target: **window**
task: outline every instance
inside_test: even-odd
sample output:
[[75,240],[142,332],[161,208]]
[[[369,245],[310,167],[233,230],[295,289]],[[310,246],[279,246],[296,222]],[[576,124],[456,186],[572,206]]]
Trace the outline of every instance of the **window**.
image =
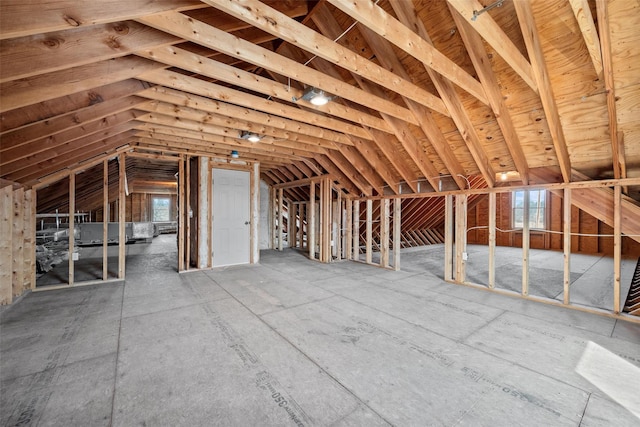
[[170,210],[171,198],[153,198],[152,202],[153,222],[163,222],[170,221]]
[[[546,194],[545,190],[529,190],[529,227],[532,229],[542,229],[546,228]],[[517,191],[513,193],[512,210],[513,228],[523,228],[524,224],[523,220],[524,212],[525,191]]]

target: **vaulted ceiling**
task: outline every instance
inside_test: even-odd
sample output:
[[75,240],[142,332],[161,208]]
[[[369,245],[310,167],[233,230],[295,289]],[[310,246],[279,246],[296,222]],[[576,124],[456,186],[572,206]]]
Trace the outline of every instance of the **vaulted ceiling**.
[[[29,186],[54,173],[125,150],[167,156],[188,154],[230,159],[232,149],[245,161],[260,161],[262,177],[271,184],[330,173],[347,194],[360,196],[438,191],[441,177],[446,189],[495,186],[503,181],[563,182],[579,172],[593,179],[640,177],[640,3],[636,0],[505,0],[501,2],[469,0],[323,0],[319,1],[237,0],[30,0],[2,0],[0,7],[0,177]],[[132,179],[165,182],[173,177],[176,164],[139,161],[131,169]],[[302,97],[306,88],[319,88],[334,96],[328,104],[316,107]],[[263,136],[256,144],[240,137],[244,130]],[[638,188],[629,188],[629,195],[640,201]]]

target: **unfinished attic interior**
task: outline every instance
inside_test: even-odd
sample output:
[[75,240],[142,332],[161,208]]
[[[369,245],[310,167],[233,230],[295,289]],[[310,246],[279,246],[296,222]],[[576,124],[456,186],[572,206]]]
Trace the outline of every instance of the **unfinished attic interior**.
[[640,2],[634,0],[78,0],[0,0],[0,368],[2,425],[405,425],[636,425],[640,416],[640,118]]

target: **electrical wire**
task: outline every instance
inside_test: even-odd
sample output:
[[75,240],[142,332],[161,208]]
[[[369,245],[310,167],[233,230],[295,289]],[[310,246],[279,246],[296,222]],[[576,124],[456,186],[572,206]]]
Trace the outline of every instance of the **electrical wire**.
[[[615,234],[602,234],[580,233],[568,233],[572,236],[589,237],[615,237]],[[542,229],[537,229],[537,228],[530,231],[549,233],[550,234],[565,234],[561,231]],[[496,230],[504,233],[521,232],[522,228],[518,229],[503,230],[497,227],[496,226]],[[467,233],[470,231],[478,229],[488,229],[488,226],[477,226],[466,229]],[[640,235],[634,235],[624,234],[624,236],[631,237],[640,237]]]

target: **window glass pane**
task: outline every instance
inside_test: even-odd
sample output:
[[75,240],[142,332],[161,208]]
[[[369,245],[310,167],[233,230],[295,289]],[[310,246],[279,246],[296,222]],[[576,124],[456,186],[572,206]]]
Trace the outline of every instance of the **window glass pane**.
[[156,222],[170,221],[170,198],[152,198],[153,214],[153,221]]
[[[546,224],[546,190],[529,190],[529,227],[531,228],[544,229]],[[523,219],[524,207],[524,191],[517,191],[513,193],[512,208],[513,228],[522,228],[524,225]]]

